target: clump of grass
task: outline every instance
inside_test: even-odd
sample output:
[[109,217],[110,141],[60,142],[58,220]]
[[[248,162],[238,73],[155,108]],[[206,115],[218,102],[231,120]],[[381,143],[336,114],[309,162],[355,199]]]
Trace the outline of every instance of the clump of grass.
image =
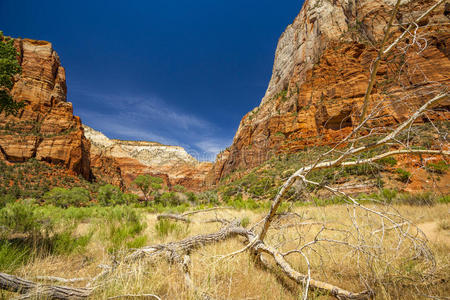
[[446,195],[439,197],[436,201],[439,203],[443,204],[447,204],[450,203],[450,195]]
[[121,206],[119,207],[114,207],[107,211],[105,218],[107,221],[103,236],[104,240],[108,242],[109,244],[108,252],[114,253],[129,245],[133,248],[135,243],[139,245],[139,242],[135,240],[143,231],[147,226],[142,222],[141,217],[136,210],[126,206]]
[[399,168],[396,170],[397,176],[397,180],[398,180],[404,183],[408,183],[410,181],[411,173],[409,171]]
[[89,232],[88,234],[77,237],[74,235],[72,230],[65,230],[65,231],[55,236],[53,244],[53,253],[61,255],[67,255],[74,252],[82,252],[86,247],[91,240],[93,235],[93,231]]
[[242,218],[241,221],[241,226],[245,228],[250,224],[250,220],[249,217],[246,216]]
[[442,230],[450,230],[450,222],[446,219],[442,220],[439,223],[439,228]]
[[189,231],[189,225],[187,224],[188,225],[183,224],[183,225],[176,223],[166,219],[160,219],[155,225],[155,227],[157,234],[160,238],[164,238],[171,234],[175,234],[177,238],[184,237],[188,235]]
[[30,261],[32,254],[32,250],[29,246],[25,245],[21,245],[16,243],[13,243],[7,240],[0,240],[0,270],[3,272],[12,272],[22,265],[26,264]]
[[399,204],[403,204],[415,206],[418,206],[433,205],[437,203],[436,198],[431,192],[424,192],[422,193],[413,193],[401,194],[397,197],[396,202]]
[[446,173],[448,171],[449,165],[444,161],[442,160],[436,163],[428,163],[426,167],[427,171],[438,174],[442,175]]

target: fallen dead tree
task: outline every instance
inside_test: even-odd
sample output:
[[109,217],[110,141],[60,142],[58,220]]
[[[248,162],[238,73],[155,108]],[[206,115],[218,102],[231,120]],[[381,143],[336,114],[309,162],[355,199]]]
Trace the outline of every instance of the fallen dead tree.
[[[251,231],[244,228],[237,222],[233,222],[214,233],[194,236],[180,241],[145,247],[136,250],[126,257],[125,261],[129,262],[141,259],[153,259],[164,258],[173,264],[174,262],[185,265],[185,256],[190,254],[193,250],[206,245],[214,243],[222,242],[237,236],[244,237],[249,249],[253,255],[261,256],[263,253],[272,256],[276,263],[287,276],[299,284],[303,283],[307,280],[308,276],[295,271],[285,259],[283,255],[274,248],[265,244],[258,239],[258,235]],[[309,282],[310,288],[324,291],[340,299],[368,299],[370,293],[366,291],[361,293],[354,293],[338,287],[334,285],[316,280],[310,279]],[[189,279],[187,281],[192,288],[192,281],[189,275],[187,275]]]
[[[160,214],[157,216],[157,220],[160,220],[167,219],[189,223],[194,222],[187,216],[192,216],[192,215],[204,213],[213,211],[230,209],[231,208],[223,207],[212,207],[214,208],[210,208],[201,210],[197,210],[183,213],[184,214],[169,214],[171,213]],[[228,224],[230,221],[226,219],[222,218],[218,218],[216,215],[216,218],[204,220],[197,221],[194,223],[213,223],[218,222],[224,224]]]
[[0,289],[8,291],[22,294],[24,295],[18,299],[40,298],[53,299],[85,299],[89,297],[92,293],[92,289],[84,288],[75,288],[66,286],[46,285],[40,284],[14,276],[3,273],[0,273]]

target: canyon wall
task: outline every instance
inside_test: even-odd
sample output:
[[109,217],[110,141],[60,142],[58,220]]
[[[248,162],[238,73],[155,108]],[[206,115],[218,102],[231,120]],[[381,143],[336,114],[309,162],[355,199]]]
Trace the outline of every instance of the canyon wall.
[[82,175],[88,179],[90,175],[89,150],[90,146],[88,141],[84,136],[80,118],[73,115],[72,103],[67,102],[66,91],[65,71],[56,52],[52,49],[52,44],[48,42],[25,39],[15,39],[15,45],[19,53],[19,60],[22,70],[21,75],[16,76],[14,85],[11,94],[16,101],[23,101],[28,105],[16,116],[5,116],[3,112],[0,116],[0,159],[12,162],[22,162],[32,158],[52,163],[64,165],[71,172]]
[[139,174],[146,174],[161,177],[169,187],[176,185],[183,185],[189,190],[199,191],[205,189],[206,178],[211,168],[212,164],[207,162],[199,162],[186,152],[184,148],[176,146],[169,146],[160,144],[155,142],[137,141],[126,141],[110,139],[100,132],[84,125],[85,134],[91,143],[91,162],[93,175],[97,178],[118,185],[128,188],[132,188],[132,182]]
[[59,57],[49,42],[24,39],[15,39],[15,45],[18,51],[18,59],[23,72],[14,78],[14,85],[11,92],[14,100],[26,102],[26,107],[16,116],[0,114],[0,159],[13,163],[20,163],[32,158],[63,166],[74,175],[81,175],[85,178],[113,184],[125,189],[132,188],[132,181],[140,174],[147,174],[162,177],[168,187],[180,184],[191,190],[201,190],[205,188],[206,177],[212,165],[211,163],[198,162],[181,147],[168,146],[152,142],[127,141],[111,140],[102,134],[86,126],[84,130],[81,119],[73,114],[72,103],[67,101],[67,89],[64,69],[61,65]]
[[[222,178],[234,171],[254,167],[276,154],[294,152],[306,147],[332,144],[350,131],[357,120],[367,86],[371,63],[377,54],[377,48],[389,18],[394,1],[388,0],[364,0],[360,1],[346,0],[306,0],[300,13],[280,37],[276,52],[272,76],[265,95],[259,106],[244,116],[231,146],[219,154],[210,176],[210,184],[216,184]],[[423,21],[419,42],[413,45],[415,49],[405,54],[399,48],[382,63],[377,73],[377,83],[370,97],[370,103],[382,102],[383,106],[374,126],[389,126],[406,119],[411,112],[428,99],[437,89],[448,90],[450,81],[449,74],[450,67],[449,54],[450,32],[449,23],[450,5],[442,5]],[[403,1],[393,24],[401,24],[414,20],[436,1],[427,0]],[[448,118],[449,100],[434,108],[436,113],[428,113],[429,118]],[[399,35],[401,28],[394,26],[394,37]],[[407,39],[400,46],[405,47],[411,40]]]

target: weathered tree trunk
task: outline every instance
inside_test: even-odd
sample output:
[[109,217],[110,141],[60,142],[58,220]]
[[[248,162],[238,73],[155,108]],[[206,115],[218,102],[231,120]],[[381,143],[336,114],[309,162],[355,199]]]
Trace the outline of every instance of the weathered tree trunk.
[[41,285],[34,282],[30,281],[11,275],[3,273],[0,273],[0,289],[22,294],[26,295],[30,295],[39,297],[43,297],[49,299],[58,299],[63,300],[68,299],[72,300],[87,299],[93,291],[91,289],[83,288],[77,288],[62,286]]

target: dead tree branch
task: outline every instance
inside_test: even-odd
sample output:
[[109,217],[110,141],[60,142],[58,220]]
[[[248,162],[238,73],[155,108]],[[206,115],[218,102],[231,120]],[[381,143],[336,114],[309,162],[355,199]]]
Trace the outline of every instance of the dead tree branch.
[[25,295],[30,294],[51,299],[59,299],[63,300],[68,299],[75,300],[82,299],[86,299],[92,294],[92,289],[86,288],[77,288],[62,286],[41,285],[34,282],[30,281],[11,275],[3,273],[0,273],[0,289]]

